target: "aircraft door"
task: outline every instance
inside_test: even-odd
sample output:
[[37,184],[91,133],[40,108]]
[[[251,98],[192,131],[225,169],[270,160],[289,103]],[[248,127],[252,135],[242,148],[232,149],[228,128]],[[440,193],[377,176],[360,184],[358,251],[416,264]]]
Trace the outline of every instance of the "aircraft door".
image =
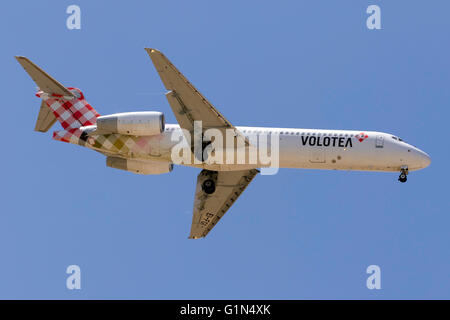
[[379,134],[376,138],[375,147],[378,148],[383,148],[384,144],[384,137],[380,135]]

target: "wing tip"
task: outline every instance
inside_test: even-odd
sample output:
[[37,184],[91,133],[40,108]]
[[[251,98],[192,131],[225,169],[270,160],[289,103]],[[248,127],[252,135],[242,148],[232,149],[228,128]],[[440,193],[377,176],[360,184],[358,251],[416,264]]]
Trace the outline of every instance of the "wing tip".
[[153,54],[157,53],[161,54],[162,53],[158,50],[154,48],[145,48],[145,49],[148,53],[149,54]]
[[14,56],[14,57],[19,64],[24,65],[21,63],[26,62],[31,63],[31,62],[27,57],[18,55],[19,56]]
[[204,238],[204,236],[195,236],[191,235],[187,238],[190,239],[195,239],[193,240]]

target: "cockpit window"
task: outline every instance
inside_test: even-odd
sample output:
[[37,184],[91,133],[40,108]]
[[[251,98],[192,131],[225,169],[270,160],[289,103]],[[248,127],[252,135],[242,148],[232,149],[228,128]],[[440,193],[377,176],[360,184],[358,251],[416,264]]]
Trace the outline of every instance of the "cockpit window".
[[395,140],[402,141],[403,143],[403,140],[401,138],[394,136],[391,137]]

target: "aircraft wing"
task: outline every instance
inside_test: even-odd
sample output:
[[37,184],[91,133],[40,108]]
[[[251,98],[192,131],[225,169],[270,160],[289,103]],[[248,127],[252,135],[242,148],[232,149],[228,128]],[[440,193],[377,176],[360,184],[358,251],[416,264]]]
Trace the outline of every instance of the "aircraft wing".
[[[193,215],[191,230],[189,238],[196,239],[206,236],[212,229],[237,199],[256,175],[259,171],[255,169],[250,170],[236,171],[218,171],[202,170],[198,176],[194,202]],[[211,179],[216,190],[213,193],[209,194],[204,191],[205,182],[211,182]]]
[[[214,128],[222,131],[223,137],[226,137],[225,130],[230,129],[234,130],[234,134],[236,141],[233,142],[235,146],[239,145],[248,146],[249,144],[247,138],[243,135],[203,96],[184,76],[162,53],[155,49],[145,48],[150,57],[165,87],[169,92],[165,95],[170,105],[181,128],[185,129],[190,132],[191,140],[191,150],[193,150],[194,126],[194,121],[202,121],[202,129],[204,131],[210,128]],[[243,139],[238,142],[237,139]]]

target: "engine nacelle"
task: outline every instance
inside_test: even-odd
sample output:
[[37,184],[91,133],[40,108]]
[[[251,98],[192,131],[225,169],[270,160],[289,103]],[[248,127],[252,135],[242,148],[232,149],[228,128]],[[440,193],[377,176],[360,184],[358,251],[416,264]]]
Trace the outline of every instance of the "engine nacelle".
[[142,112],[133,112],[119,113],[97,117],[97,130],[100,132],[117,133],[127,135],[146,136],[157,135],[163,132],[165,127],[164,114],[160,112],[148,111]]
[[173,171],[173,164],[168,162],[150,161],[135,160],[125,159],[117,157],[106,157],[106,165],[109,167],[123,170],[132,172],[137,174],[154,175],[166,173]]

